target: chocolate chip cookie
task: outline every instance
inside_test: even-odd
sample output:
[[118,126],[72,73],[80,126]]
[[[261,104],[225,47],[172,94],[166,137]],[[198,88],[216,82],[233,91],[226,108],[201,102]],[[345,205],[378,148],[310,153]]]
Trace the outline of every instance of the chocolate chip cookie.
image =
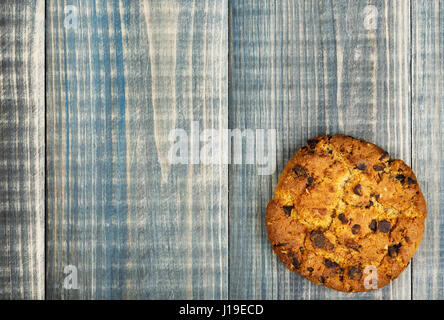
[[385,286],[405,269],[415,252],[422,238],[426,213],[426,204],[414,173],[402,160],[391,159],[388,153],[374,144],[343,135],[324,135],[308,141],[287,164],[278,182],[273,200],[268,203],[266,214],[266,223],[268,234],[273,250],[289,269],[298,273],[315,283],[346,292],[356,292],[372,290]]

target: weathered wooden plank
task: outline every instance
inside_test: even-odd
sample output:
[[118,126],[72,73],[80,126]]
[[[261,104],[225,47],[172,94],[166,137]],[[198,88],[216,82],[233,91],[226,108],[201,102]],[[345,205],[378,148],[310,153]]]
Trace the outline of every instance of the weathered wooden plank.
[[143,13],[140,24],[134,21],[133,29],[141,29],[139,33],[134,32],[125,49],[130,63],[127,71],[129,104],[134,107],[128,114],[128,165],[130,180],[129,193],[133,196],[128,199],[131,215],[129,245],[129,258],[132,264],[131,283],[135,294],[142,297],[155,298],[218,299],[227,298],[228,284],[228,169],[227,165],[192,164],[191,159],[197,155],[190,145],[188,164],[170,165],[168,155],[171,145],[168,139],[172,129],[184,129],[192,143],[196,143],[191,126],[193,121],[198,121],[201,132],[205,129],[214,129],[219,133],[227,127],[228,79],[227,53],[228,49],[227,2],[218,0],[204,1],[145,1],[140,8],[134,4],[129,16],[135,17],[139,11]]
[[426,231],[418,252],[413,261],[413,281],[412,285],[413,299],[444,299],[444,165],[444,151],[443,147],[444,127],[444,90],[444,0],[429,1],[412,0],[412,98],[413,142],[413,167],[418,177],[421,187],[426,198],[428,216],[426,220]]
[[[198,121],[201,129],[213,128],[219,131],[227,127],[227,3],[223,1],[76,1],[72,3],[78,10],[78,26],[73,28],[64,28],[65,1],[49,0],[47,4],[47,110],[48,176],[47,295],[49,299],[156,298],[226,298],[228,285],[227,194],[227,165],[171,164],[168,156],[172,143],[168,137],[172,130],[182,128],[191,137],[191,121]],[[78,271],[78,290],[64,289],[64,267],[74,265]],[[190,158],[196,154],[190,149]]]
[[44,198],[44,173],[45,139],[44,114],[45,110],[44,85],[44,1],[0,1],[0,168],[1,172],[0,191],[0,299],[44,299],[44,217],[45,213]]
[[[376,292],[357,294],[345,294],[314,285],[297,275],[286,270],[273,254],[267,238],[264,220],[266,205],[270,199],[280,173],[286,163],[306,139],[325,133],[343,133],[371,141],[388,150],[392,156],[411,162],[411,114],[409,86],[410,82],[410,6],[409,1],[242,1],[230,1],[230,48],[229,127],[234,128],[273,128],[277,130],[276,151],[277,165],[276,172],[270,176],[259,176],[253,166],[231,166],[229,170],[230,298],[293,299],[411,299],[410,267],[392,284]],[[375,12],[376,26],[372,23],[371,14]]]

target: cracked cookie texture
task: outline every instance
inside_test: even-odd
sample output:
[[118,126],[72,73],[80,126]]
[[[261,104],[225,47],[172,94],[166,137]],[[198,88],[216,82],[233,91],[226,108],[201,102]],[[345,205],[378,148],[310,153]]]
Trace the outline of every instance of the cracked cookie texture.
[[300,274],[313,282],[334,289],[347,292],[357,292],[373,290],[384,286],[399,276],[409,263],[422,239],[426,214],[426,204],[414,173],[401,159],[390,159],[389,154],[374,144],[343,135],[325,135],[307,141],[307,145],[298,150],[295,156],[288,162],[279,179],[273,199],[268,203],[266,214],[266,225],[270,242],[274,251],[287,268]]

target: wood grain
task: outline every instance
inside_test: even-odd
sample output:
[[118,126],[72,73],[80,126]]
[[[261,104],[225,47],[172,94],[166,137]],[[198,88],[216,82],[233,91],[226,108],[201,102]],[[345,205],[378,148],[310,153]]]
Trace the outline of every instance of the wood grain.
[[[227,126],[227,4],[223,1],[75,1],[79,16],[77,28],[64,28],[64,1],[49,0],[47,4],[47,114],[48,146],[47,295],[48,299],[156,299],[227,298],[227,166],[192,164],[171,165],[168,155],[172,143],[168,139],[170,131],[177,128],[186,130],[190,134],[191,121],[198,121],[202,131],[205,127],[221,130]],[[68,290],[63,287],[66,265],[74,265],[78,271],[78,290]]]
[[[236,299],[411,299],[411,271],[409,266],[399,278],[388,286],[375,292],[356,294],[344,294],[316,285],[289,271],[275,257],[268,242],[264,220],[266,205],[271,198],[280,173],[286,163],[306,139],[325,133],[343,133],[374,142],[389,151],[392,157],[411,162],[411,141],[410,66],[410,1],[243,1],[230,1],[230,49],[229,126],[244,128],[276,128],[277,170],[272,176],[258,176],[255,169],[250,166],[231,166],[229,170],[229,237],[230,273],[229,296]],[[377,25],[375,31],[366,27],[366,5],[374,5],[377,9]]]
[[44,299],[44,217],[45,213],[44,182],[45,130],[44,115],[45,111],[44,88],[44,1],[0,1],[0,8],[0,168],[1,172],[0,191],[0,299]]
[[[32,0],[0,2],[0,159],[2,174],[0,198],[0,299],[116,299],[444,299],[443,248],[444,209],[443,94],[444,0],[347,1],[261,0],[139,0],[88,1]],[[342,133],[372,141],[413,167],[427,201],[428,214],[425,237],[410,266],[390,285],[376,292],[348,295],[318,286],[287,270],[272,253],[265,230],[265,208],[287,161],[307,139],[325,133]],[[203,129],[214,129],[220,140],[222,129],[276,129],[276,171],[271,175],[261,176],[255,164],[201,164],[198,151],[205,143],[194,133],[193,122]],[[172,164],[168,155],[173,142],[169,137],[173,129],[183,129],[189,139],[189,161],[185,164]],[[65,267],[71,265],[78,269],[78,289],[64,289]],[[69,19],[68,4],[78,11],[78,22]],[[45,137],[46,141],[46,230],[45,225]],[[376,7],[376,26],[371,18]],[[223,153],[216,157],[222,163]]]
[[413,261],[413,281],[412,285],[413,299],[444,299],[444,192],[444,151],[443,147],[444,127],[444,95],[443,91],[444,79],[444,1],[425,1],[413,0],[412,5],[412,97],[413,137],[412,141],[413,153],[413,168],[418,176],[421,187],[426,199],[428,216],[426,220],[426,231],[418,252]]

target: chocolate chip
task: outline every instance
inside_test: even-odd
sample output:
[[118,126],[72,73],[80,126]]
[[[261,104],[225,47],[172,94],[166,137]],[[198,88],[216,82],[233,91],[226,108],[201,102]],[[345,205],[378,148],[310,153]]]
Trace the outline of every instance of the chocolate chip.
[[324,259],[324,265],[328,268],[336,268],[340,266],[335,262],[332,261],[328,259]]
[[360,225],[356,224],[354,225],[353,225],[352,229],[352,233],[355,234],[356,234],[360,233],[361,227]]
[[389,247],[388,248],[388,253],[391,258],[395,258],[399,252],[399,250],[402,245],[403,244],[399,243],[394,245],[393,245]]
[[293,170],[295,173],[297,178],[301,177],[306,175],[306,169],[303,167],[299,165],[295,165],[295,168],[294,166]]
[[308,146],[312,149],[314,149],[316,146],[318,142],[319,141],[315,139],[311,139],[307,141]]
[[326,246],[327,239],[323,236],[323,234],[318,231],[313,231],[311,234],[311,238],[314,243],[315,246],[319,248],[325,248]]
[[334,152],[330,149],[327,149],[328,153],[331,154]]
[[376,232],[377,228],[377,222],[374,218],[369,225],[369,229],[373,231],[374,232]]
[[353,280],[360,280],[362,276],[362,272],[360,268],[354,266],[349,269],[348,274],[349,278]]
[[353,191],[356,195],[361,196],[362,196],[362,188],[360,184],[358,184],[354,187]]
[[379,231],[383,233],[387,233],[390,232],[391,227],[391,223],[390,222],[386,220],[383,220],[378,223],[378,227]]
[[362,171],[364,171],[366,168],[367,167],[365,163],[361,163],[357,165],[356,168]]
[[385,166],[382,162],[381,164],[375,165],[373,167],[374,170],[377,171],[383,171],[385,167]]
[[313,183],[314,179],[313,177],[308,177],[306,187],[307,188]]
[[325,278],[322,276],[321,277],[320,275],[319,280],[323,285],[325,282]]
[[322,231],[318,230],[313,230],[310,234],[310,238],[316,247],[323,249],[325,249],[324,248],[329,250],[333,249],[334,246],[330,243],[328,239],[323,235]]
[[410,177],[408,177],[407,180],[408,185],[418,184],[416,183],[418,182]]
[[349,221],[348,220],[344,214],[342,213],[338,215],[338,219],[343,223],[341,224],[345,224]]
[[314,271],[315,270],[311,267],[308,267],[307,269],[310,273]]
[[349,239],[345,241],[345,243],[346,247],[350,248],[358,252],[360,251],[361,246],[356,243],[355,241]]
[[292,264],[295,268],[299,268],[300,264],[300,263],[297,258],[293,258],[292,260]]
[[405,179],[405,176],[401,174],[397,175],[396,174],[395,179],[396,179],[402,183],[400,184],[403,184]]
[[381,161],[382,161],[389,158],[389,153],[387,152],[385,150],[379,159]]
[[373,203],[370,199],[369,203],[364,207],[367,209],[369,209],[372,205],[373,207]]
[[344,279],[343,275],[340,275],[339,278],[340,281],[343,281]]
[[285,213],[289,216],[291,215],[291,212],[294,207],[295,206],[283,206],[283,209]]
[[276,247],[281,247],[287,245],[287,243],[277,243],[272,246]]
[[341,153],[344,153],[345,151],[344,147],[343,149],[342,147],[340,150]]

